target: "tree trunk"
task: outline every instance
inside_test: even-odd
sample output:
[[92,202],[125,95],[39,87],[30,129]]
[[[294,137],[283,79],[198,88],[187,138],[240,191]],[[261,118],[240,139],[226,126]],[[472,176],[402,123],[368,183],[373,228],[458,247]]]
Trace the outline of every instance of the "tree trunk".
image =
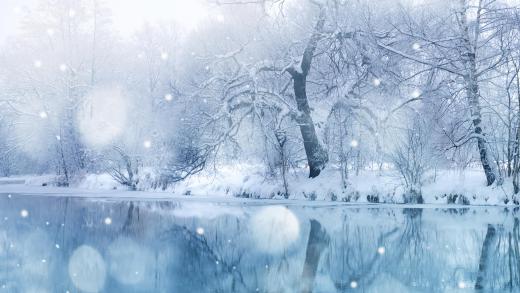
[[[466,21],[468,5],[467,0],[461,0],[462,8],[460,19],[460,27],[462,34],[462,39],[464,52],[462,53],[465,69],[465,76],[464,76],[466,95],[467,100],[473,125],[473,131],[476,137],[481,162],[487,181],[488,186],[494,183],[496,176],[491,164],[487,147],[487,142],[481,124],[482,120],[480,102],[480,95],[478,81],[476,62],[476,44],[477,40],[471,40],[468,23]],[[478,31],[479,27],[476,28]]]
[[514,148],[513,157],[513,180],[514,194],[518,194],[520,190],[519,180],[520,162],[519,146],[520,142],[520,125],[517,126],[516,135]]
[[325,22],[325,10],[321,8],[319,18],[315,26],[314,31],[305,49],[299,68],[292,66],[286,69],[291,75],[293,79],[294,92],[298,110],[299,111],[296,120],[299,125],[302,136],[307,159],[310,171],[309,176],[311,178],[317,177],[326,165],[328,161],[328,155],[326,151],[321,145],[318,139],[311,115],[311,111],[306,91],[306,81],[311,65],[315,49]]
[[313,287],[320,259],[323,252],[329,240],[329,238],[326,232],[318,221],[312,219],[310,220],[311,228],[309,233],[309,237],[307,245],[305,262],[304,264],[302,276],[302,284],[301,293],[310,293],[313,291]]
[[310,170],[309,177],[312,178],[317,177],[328,161],[328,156],[325,150],[321,145],[318,139],[312,118],[310,113],[310,109],[306,93],[306,77],[301,74],[293,75],[295,96],[298,108],[300,112],[297,118],[303,140],[305,150],[308,163]]
[[[513,180],[514,194],[518,194],[520,190],[519,180],[520,164],[520,110],[518,110],[517,115],[517,120],[515,137],[513,151]],[[520,85],[518,85],[518,79],[517,82],[517,95],[518,101],[520,104]]]

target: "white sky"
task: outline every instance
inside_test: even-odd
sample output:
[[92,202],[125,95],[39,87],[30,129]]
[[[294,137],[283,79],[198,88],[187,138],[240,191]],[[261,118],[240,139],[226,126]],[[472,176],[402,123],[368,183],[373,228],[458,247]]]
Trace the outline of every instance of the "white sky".
[[[130,34],[138,28],[145,22],[176,21],[184,31],[189,31],[195,29],[199,23],[206,18],[211,16],[212,8],[208,6],[207,0],[104,0],[113,13],[113,23],[119,31],[126,34]],[[39,0],[0,0],[0,44],[2,44],[8,36],[16,34],[21,15],[20,10],[33,7]],[[520,5],[520,0],[502,0],[513,5]],[[431,0],[409,0],[414,2],[433,1]]]
[[209,8],[207,2],[203,0],[109,0],[107,2],[112,11],[114,19],[113,20],[116,27],[123,33],[130,33],[134,31],[145,22],[169,21],[173,20],[179,24],[185,30],[192,30],[203,20],[207,17]]
[[[119,31],[126,34],[131,34],[145,22],[174,21],[178,23],[185,31],[189,31],[197,27],[199,23],[209,16],[209,12],[210,8],[205,0],[105,0],[105,2],[112,11],[114,24]],[[8,36],[16,34],[18,29],[18,24],[22,15],[21,10],[33,7],[39,0],[0,0],[0,44],[3,43]]]
[[16,33],[20,14],[17,10],[25,6],[31,6],[34,0],[0,0],[0,45],[8,35],[12,35]]

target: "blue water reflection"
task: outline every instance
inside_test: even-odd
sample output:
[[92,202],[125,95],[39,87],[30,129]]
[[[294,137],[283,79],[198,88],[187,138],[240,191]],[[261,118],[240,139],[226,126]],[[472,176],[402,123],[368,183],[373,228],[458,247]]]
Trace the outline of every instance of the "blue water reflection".
[[3,194],[0,199],[0,292],[130,292],[427,292],[520,291],[520,273],[519,221],[517,211],[503,208],[404,208],[385,206],[346,206],[264,205],[243,203],[207,203],[180,200],[166,201],[111,200],[59,197],[19,196]]

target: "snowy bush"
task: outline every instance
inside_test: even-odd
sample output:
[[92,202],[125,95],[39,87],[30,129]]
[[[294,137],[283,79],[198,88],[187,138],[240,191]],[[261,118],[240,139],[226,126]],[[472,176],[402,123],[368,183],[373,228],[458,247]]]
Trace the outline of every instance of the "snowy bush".
[[141,167],[142,167],[140,159],[137,157],[133,157],[126,153],[122,148],[118,147],[114,147],[113,150],[116,154],[109,161],[107,171],[113,178],[116,181],[120,184],[126,186],[132,190],[136,190],[139,183],[139,172]]
[[418,117],[416,117],[413,124],[413,128],[410,128],[405,131],[404,139],[400,142],[391,156],[392,161],[396,169],[399,173],[407,189],[403,196],[406,203],[424,203],[421,190],[427,173],[431,167],[432,154],[432,150],[429,139],[429,134],[425,128],[424,122]]

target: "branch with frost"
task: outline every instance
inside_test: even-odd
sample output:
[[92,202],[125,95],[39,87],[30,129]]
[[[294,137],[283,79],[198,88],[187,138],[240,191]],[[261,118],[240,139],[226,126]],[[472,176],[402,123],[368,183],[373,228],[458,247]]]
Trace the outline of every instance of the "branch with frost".
[[398,55],[406,59],[414,61],[421,64],[429,66],[432,68],[440,69],[447,72],[454,74],[458,76],[463,76],[463,73],[454,70],[446,67],[445,66],[427,61],[420,58],[403,52],[390,46],[385,45],[380,42],[377,42],[377,45],[382,48],[390,52]]
[[[215,57],[221,61],[232,58],[236,62],[237,68],[235,72],[231,77],[223,75],[210,77],[199,86],[200,90],[198,95],[205,90],[211,88],[219,88],[221,92],[220,95],[221,106],[216,115],[205,114],[208,119],[207,127],[219,121],[229,121],[227,128],[220,137],[215,140],[217,144],[221,143],[233,136],[238,132],[238,126],[245,117],[243,116],[235,121],[232,118],[236,112],[245,110],[249,113],[260,113],[255,109],[265,107],[269,105],[278,108],[280,112],[294,112],[295,107],[285,100],[283,95],[275,91],[262,88],[259,84],[264,77],[259,74],[266,72],[272,72],[281,73],[281,69],[275,66],[274,62],[268,60],[264,60],[251,65],[249,64],[241,64],[235,57],[243,50],[239,49],[224,55],[219,55]],[[286,90],[282,89],[282,93]]]
[[325,22],[326,16],[325,10],[322,4],[317,4],[320,9],[320,13],[312,34],[311,37],[306,46],[300,62],[292,65],[285,68],[285,71],[289,73],[293,78],[298,75],[307,76],[309,72],[314,54],[318,44],[318,42],[322,37],[322,33]]
[[451,145],[450,146],[445,148],[445,152],[451,149],[455,149],[459,148],[463,146],[474,139],[486,139],[483,135],[474,133],[475,132],[470,131],[469,135],[467,135],[458,139],[456,139],[452,138],[445,128],[442,128],[442,130],[445,135],[450,141]]
[[227,52],[229,53],[222,54],[218,54],[213,57],[218,60],[234,58],[235,57],[242,52],[243,52],[244,48],[244,46],[241,46],[241,47],[233,51]]

